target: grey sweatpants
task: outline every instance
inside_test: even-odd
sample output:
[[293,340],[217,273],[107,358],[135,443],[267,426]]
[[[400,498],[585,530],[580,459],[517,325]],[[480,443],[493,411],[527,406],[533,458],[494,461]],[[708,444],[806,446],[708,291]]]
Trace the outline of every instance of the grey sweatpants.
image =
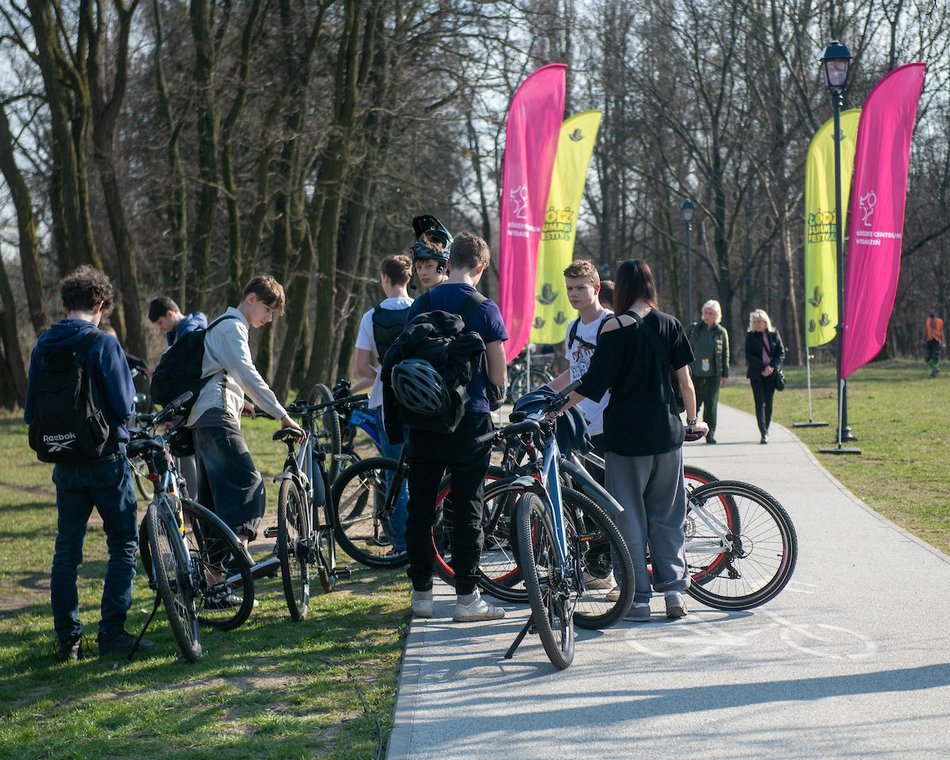
[[625,510],[614,517],[631,553],[635,574],[635,602],[648,602],[651,596],[649,576],[647,570],[647,545],[649,549],[653,584],[655,591],[684,591],[689,585],[689,575],[686,563],[684,525],[686,509],[686,501],[681,448],[663,454],[643,456],[625,456],[610,452],[606,453],[606,488]]

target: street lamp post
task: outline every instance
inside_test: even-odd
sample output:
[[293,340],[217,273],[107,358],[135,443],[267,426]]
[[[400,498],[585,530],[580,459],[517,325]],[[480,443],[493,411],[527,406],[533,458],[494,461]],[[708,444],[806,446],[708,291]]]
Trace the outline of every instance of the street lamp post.
[[848,425],[847,414],[847,383],[842,377],[842,349],[844,329],[844,250],[843,241],[844,231],[842,207],[840,114],[844,104],[852,58],[849,49],[834,39],[826,48],[821,60],[833,109],[835,184],[835,233],[837,268],[838,300],[837,304],[838,318],[837,330],[838,340],[837,360],[838,406],[837,446],[833,449],[818,449],[823,453],[861,453],[860,449],[842,447],[842,440],[854,440]]
[[692,275],[691,252],[691,236],[692,224],[694,213],[694,205],[688,197],[682,202],[681,213],[686,229],[686,252],[687,274],[687,287],[684,323],[690,322],[694,317],[692,295]]

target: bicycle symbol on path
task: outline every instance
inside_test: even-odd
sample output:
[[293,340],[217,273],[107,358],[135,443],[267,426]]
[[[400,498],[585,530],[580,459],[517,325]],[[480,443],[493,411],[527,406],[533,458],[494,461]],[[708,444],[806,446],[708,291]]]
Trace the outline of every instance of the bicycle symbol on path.
[[807,655],[819,658],[842,660],[861,660],[873,657],[878,649],[876,642],[863,634],[844,627],[822,623],[804,624],[795,623],[773,613],[764,612],[772,621],[740,633],[732,632],[721,620],[717,620],[650,626],[639,626],[626,632],[625,639],[630,646],[645,654],[664,659],[708,657],[721,650],[734,650],[753,646],[756,642],[777,631],[782,642],[790,648]]

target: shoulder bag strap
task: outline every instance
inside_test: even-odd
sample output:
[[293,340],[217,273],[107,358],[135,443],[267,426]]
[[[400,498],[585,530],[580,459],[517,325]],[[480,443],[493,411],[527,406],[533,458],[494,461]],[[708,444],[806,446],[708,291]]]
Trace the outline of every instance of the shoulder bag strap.
[[644,324],[644,320],[632,310],[625,313],[631,316],[637,324],[638,329],[642,328],[641,333],[646,334],[648,338],[654,345],[657,368],[659,372],[661,387],[663,387],[667,403],[671,410],[676,410],[675,395],[670,375],[673,367],[668,362],[664,368],[664,358],[666,354],[666,348],[662,343],[658,334]]

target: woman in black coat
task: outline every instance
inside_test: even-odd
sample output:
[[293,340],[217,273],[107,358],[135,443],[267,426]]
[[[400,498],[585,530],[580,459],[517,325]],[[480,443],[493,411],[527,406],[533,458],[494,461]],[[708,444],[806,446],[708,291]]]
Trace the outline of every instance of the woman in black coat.
[[767,444],[769,428],[771,420],[774,394],[776,389],[776,374],[784,359],[785,351],[779,332],[774,329],[767,313],[760,309],[750,313],[748,331],[746,339],[745,352],[748,364],[747,374],[752,388],[758,425],[761,436],[760,443]]

